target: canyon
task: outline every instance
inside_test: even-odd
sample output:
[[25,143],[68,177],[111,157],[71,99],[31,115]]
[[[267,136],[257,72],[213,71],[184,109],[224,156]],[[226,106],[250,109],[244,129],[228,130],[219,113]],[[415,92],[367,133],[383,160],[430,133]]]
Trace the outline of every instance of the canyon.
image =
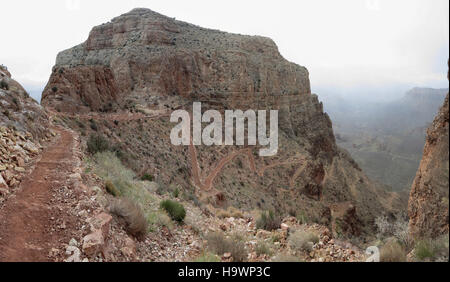
[[[204,28],[167,17],[148,9],[138,8],[93,28],[85,42],[59,53],[42,96],[41,105],[33,101],[5,68],[1,67],[0,117],[1,149],[0,168],[0,261],[191,261],[207,255],[203,253],[212,240],[207,237],[212,233],[227,234],[226,240],[239,237],[248,253],[241,256],[235,251],[217,253],[219,261],[290,261],[300,259],[306,261],[362,261],[366,259],[365,248],[379,239],[378,217],[386,217],[392,222],[409,220],[412,235],[426,235],[421,231],[432,228],[435,237],[448,233],[448,147],[448,98],[428,133],[424,156],[409,199],[406,194],[389,191],[387,186],[368,177],[347,151],[337,145],[332,122],[316,94],[312,93],[308,70],[283,58],[274,42],[270,38],[234,34]],[[185,111],[189,120],[197,114],[191,109],[195,102],[201,103],[204,115],[208,110],[224,116],[229,109],[278,111],[278,149],[276,155],[262,156],[258,153],[266,144],[257,144],[247,137],[236,145],[207,146],[194,143],[194,135],[184,138],[186,146],[176,146],[171,141],[171,133],[176,121],[170,117],[175,111]],[[162,203],[170,199],[185,206],[185,224],[176,224],[162,208]],[[129,214],[120,216],[121,210],[131,206],[137,218],[144,217],[142,237],[130,232]],[[303,232],[316,234],[317,238],[297,249],[293,237]],[[20,234],[21,218],[29,218],[38,228],[28,230],[28,235]],[[261,251],[260,244],[268,244],[275,252]],[[274,227],[261,225],[261,221],[275,221]],[[196,128],[205,131],[205,124],[199,123]]]

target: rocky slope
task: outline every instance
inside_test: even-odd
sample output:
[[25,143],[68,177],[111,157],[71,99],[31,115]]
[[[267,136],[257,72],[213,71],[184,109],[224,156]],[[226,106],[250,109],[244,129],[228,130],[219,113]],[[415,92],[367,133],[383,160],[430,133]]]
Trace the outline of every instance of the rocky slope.
[[427,138],[421,163],[412,187],[409,203],[410,229],[410,233],[415,237],[430,237],[434,238],[449,232],[449,97],[448,93],[445,101],[437,116],[428,130]]
[[12,78],[6,67],[0,66],[0,154],[0,204],[11,190],[19,185],[26,169],[41,150],[43,144],[52,137],[52,132],[48,129],[49,122],[48,117],[44,110],[36,101],[32,99],[20,84]]
[[[281,56],[274,42],[268,38],[232,34],[203,28],[175,20],[146,9],[135,9],[107,23],[93,28],[86,42],[59,54],[51,76],[43,94],[42,104],[63,118],[64,122],[85,136],[98,134],[107,138],[116,152],[138,175],[149,174],[163,186],[179,186],[185,191],[192,191],[202,201],[220,207],[234,206],[244,210],[257,209],[273,209],[285,214],[302,214],[333,229],[334,235],[359,235],[367,231],[376,215],[403,206],[398,195],[386,192],[377,184],[368,179],[347,153],[336,146],[331,123],[316,95],[311,93],[307,69],[287,61]],[[172,126],[168,117],[173,109],[183,108],[190,110],[194,101],[202,102],[203,109],[261,109],[278,109],[280,113],[280,147],[277,157],[257,158],[257,147],[177,147],[171,145],[169,137]]]

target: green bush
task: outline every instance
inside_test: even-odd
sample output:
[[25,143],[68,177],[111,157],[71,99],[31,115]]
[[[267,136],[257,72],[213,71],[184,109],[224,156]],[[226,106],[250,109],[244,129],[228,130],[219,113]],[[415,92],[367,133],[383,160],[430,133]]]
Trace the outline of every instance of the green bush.
[[281,217],[275,215],[273,211],[268,211],[270,212],[262,212],[259,218],[256,223],[257,230],[258,229],[264,229],[270,231],[275,230],[280,228],[281,224]]
[[93,134],[92,136],[91,134],[87,142],[87,148],[89,153],[94,154],[98,153],[99,152],[103,152],[107,151],[111,148],[107,139],[101,135],[97,134]]
[[430,239],[425,239],[418,241],[415,247],[415,251],[414,251],[416,258],[420,260],[431,259],[435,256],[435,253],[433,243]]
[[172,219],[178,222],[183,222],[184,219],[186,215],[186,211],[183,205],[177,202],[169,200],[165,200],[160,203],[160,208],[164,209],[169,215]]
[[141,177],[142,182],[143,181],[148,181],[152,182],[153,180],[153,176],[147,173],[145,174]]
[[6,81],[2,80],[1,82],[0,80],[0,89],[9,90],[9,85]]
[[180,190],[177,188],[175,188],[172,192],[172,194],[174,198],[178,198],[179,196]]

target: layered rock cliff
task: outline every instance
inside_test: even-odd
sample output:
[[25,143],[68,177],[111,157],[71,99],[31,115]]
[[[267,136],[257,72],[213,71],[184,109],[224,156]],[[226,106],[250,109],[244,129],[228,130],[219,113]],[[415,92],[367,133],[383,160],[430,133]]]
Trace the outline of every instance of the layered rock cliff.
[[425,237],[430,237],[434,238],[449,232],[449,97],[448,93],[445,101],[437,116],[428,130],[427,137],[422,160],[415,179],[412,186],[409,203],[409,209],[410,222],[409,226],[411,235],[416,238]]
[[[64,115],[68,124],[86,136],[97,134],[105,136],[124,161],[139,174],[148,173],[164,186],[174,185],[194,192],[203,202],[221,206],[234,206],[244,209],[273,209],[283,213],[300,213],[333,227],[336,234],[359,234],[373,221],[373,217],[402,203],[397,195],[384,192],[379,185],[368,179],[347,153],[336,146],[331,123],[316,95],[311,94],[308,69],[289,62],[282,57],[273,41],[263,37],[238,35],[203,28],[164,16],[147,9],[136,9],[92,30],[87,41],[58,55],[52,74],[43,94],[42,104],[49,109]],[[172,110],[180,108],[190,110],[194,101],[202,102],[203,109],[280,110],[280,147],[276,157],[260,158],[256,147],[182,147],[172,146],[169,137],[172,126],[168,117]]]

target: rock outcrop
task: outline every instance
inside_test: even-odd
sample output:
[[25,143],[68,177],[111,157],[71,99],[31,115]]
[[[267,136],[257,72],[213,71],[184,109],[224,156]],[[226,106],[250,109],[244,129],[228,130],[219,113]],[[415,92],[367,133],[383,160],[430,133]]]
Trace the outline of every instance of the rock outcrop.
[[[42,105],[67,117],[66,122],[85,136],[99,134],[106,137],[124,161],[140,175],[149,174],[165,186],[180,186],[186,191],[192,191],[201,200],[218,206],[231,205],[246,209],[273,209],[282,213],[303,211],[307,216],[330,226],[333,219],[329,204],[350,202],[355,206],[352,215],[360,217],[351,222],[362,222],[367,226],[377,214],[397,204],[401,205],[398,195],[384,192],[379,185],[369,180],[347,153],[336,146],[331,122],[317,96],[311,93],[309,74],[306,68],[287,61],[281,56],[275,43],[269,38],[232,34],[203,28],[164,16],[147,9],[136,9],[92,30],[87,41],[58,55],[53,71],[43,94]],[[182,108],[190,110],[194,101],[202,102],[202,109],[279,110],[280,148],[277,156],[268,158],[257,157],[257,147],[187,147],[172,146],[169,137],[172,126],[168,118],[172,110]],[[90,126],[85,126],[83,120],[89,120]]]
[[433,123],[428,130],[427,137],[422,160],[415,179],[412,186],[409,203],[409,210],[410,222],[409,226],[411,235],[416,238],[425,237],[430,237],[434,238],[449,232],[449,96],[447,96],[444,103]]
[[9,193],[11,188],[16,187],[19,183],[27,165],[39,152],[42,147],[42,143],[48,140],[52,137],[52,133],[49,129],[49,120],[45,111],[36,101],[32,99],[21,85],[11,77],[10,73],[5,66],[0,66],[0,190],[0,202]]

